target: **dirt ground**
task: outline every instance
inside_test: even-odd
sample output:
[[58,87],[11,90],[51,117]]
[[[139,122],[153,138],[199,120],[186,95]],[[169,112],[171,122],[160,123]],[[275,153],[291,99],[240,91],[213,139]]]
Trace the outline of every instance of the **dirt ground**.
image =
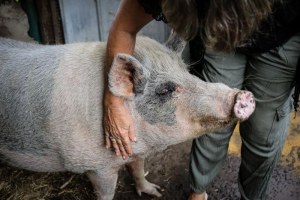
[[[36,173],[12,168],[0,163],[0,200],[43,200],[90,200],[95,199],[92,187],[86,176],[69,173]],[[189,179],[188,170],[189,156],[191,141],[173,146],[158,154],[154,155],[147,159],[145,170],[149,172],[147,177],[149,181],[160,185],[163,189],[161,198],[156,198],[143,194],[141,198],[136,194],[133,181],[125,168],[121,170],[114,200],[153,200],[157,199],[164,200],[182,200],[186,199],[189,192]],[[300,200],[300,113],[298,113],[298,117],[292,120],[289,136],[285,146],[281,160],[274,172],[269,190],[269,200]],[[239,199],[239,193],[237,183],[237,176],[240,159],[239,153],[240,141],[238,134],[238,130],[236,130],[230,145],[229,155],[220,174],[208,189],[209,200],[235,200]]]

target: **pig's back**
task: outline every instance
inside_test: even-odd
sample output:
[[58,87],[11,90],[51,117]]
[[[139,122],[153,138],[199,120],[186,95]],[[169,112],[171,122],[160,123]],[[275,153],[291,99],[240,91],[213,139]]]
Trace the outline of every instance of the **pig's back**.
[[[96,69],[83,65],[93,63],[94,61],[85,62],[85,60],[97,59],[100,53],[92,54],[97,45],[88,45],[82,49],[81,46],[86,46],[86,44],[49,46],[43,45],[30,44],[12,40],[0,38],[0,159],[5,160],[16,166],[39,171],[39,164],[42,169],[47,166],[55,171],[61,169],[62,165],[60,163],[59,152],[63,144],[56,142],[67,136],[63,132],[67,127],[68,123],[63,120],[71,120],[71,118],[63,116],[75,114],[73,113],[64,113],[65,110],[74,110],[74,107],[81,107],[86,98],[78,99],[82,102],[68,102],[64,105],[66,95],[71,94],[66,91],[77,92],[78,97],[80,90],[74,90],[74,88],[82,87],[82,89],[87,89],[91,92],[89,84],[93,84],[100,80],[85,80]],[[89,75],[85,75],[82,69],[86,67],[89,71]],[[65,82],[73,78],[73,84],[68,86]],[[82,74],[77,77],[73,77],[78,69]],[[95,104],[97,100],[88,100],[88,103]],[[32,169],[31,166],[33,162],[38,167]],[[53,131],[61,131],[58,133]]]

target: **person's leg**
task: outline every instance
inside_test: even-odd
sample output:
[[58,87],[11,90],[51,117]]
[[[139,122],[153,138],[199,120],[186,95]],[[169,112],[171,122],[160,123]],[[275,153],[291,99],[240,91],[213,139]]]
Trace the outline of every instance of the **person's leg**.
[[253,93],[256,99],[256,110],[249,119],[240,125],[240,130],[242,138],[242,148],[241,152],[242,158],[239,175],[239,187],[243,199],[251,200],[266,199],[266,192],[274,168],[281,154],[281,152],[288,130],[290,115],[292,108],[292,101],[291,96],[293,79],[295,74],[297,62],[300,52],[300,34],[291,39],[281,47],[251,58],[248,63],[245,81],[245,87]]
[[[204,199],[204,193],[207,187],[220,171],[227,154],[228,147],[230,138],[232,134],[234,127],[232,127],[226,130],[207,134],[194,140],[192,146],[190,160],[190,180],[192,192],[190,195],[189,200]],[[246,65],[246,57],[241,54],[215,54],[207,53],[204,58],[205,58],[203,73],[201,78],[209,82],[221,82],[226,84],[231,87],[240,89],[242,86]]]

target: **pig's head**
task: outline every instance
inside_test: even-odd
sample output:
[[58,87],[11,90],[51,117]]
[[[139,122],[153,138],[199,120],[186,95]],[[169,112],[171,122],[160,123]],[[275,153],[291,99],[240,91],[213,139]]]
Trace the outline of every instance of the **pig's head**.
[[162,140],[168,139],[173,144],[189,139],[194,138],[208,132],[222,129],[234,124],[239,120],[243,121],[249,117],[253,111],[255,107],[253,96],[250,92],[232,89],[221,83],[209,83],[201,81],[199,78],[190,74],[179,53],[182,49],[176,48],[176,52],[169,48],[175,45],[168,45],[164,46],[148,38],[138,38],[134,55],[118,54],[115,58],[109,74],[109,88],[114,95],[122,97],[127,100],[127,104],[132,114],[135,125],[136,133],[141,132],[147,132],[138,138],[151,136],[151,139]]

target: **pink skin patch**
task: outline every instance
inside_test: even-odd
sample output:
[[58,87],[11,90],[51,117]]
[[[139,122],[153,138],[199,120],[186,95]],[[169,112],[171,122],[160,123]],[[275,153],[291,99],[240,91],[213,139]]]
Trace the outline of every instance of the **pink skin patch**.
[[237,118],[241,121],[243,121],[249,118],[252,113],[254,112],[255,108],[255,102],[254,97],[252,93],[247,91],[242,91],[236,94],[236,101],[234,107],[234,113]]

